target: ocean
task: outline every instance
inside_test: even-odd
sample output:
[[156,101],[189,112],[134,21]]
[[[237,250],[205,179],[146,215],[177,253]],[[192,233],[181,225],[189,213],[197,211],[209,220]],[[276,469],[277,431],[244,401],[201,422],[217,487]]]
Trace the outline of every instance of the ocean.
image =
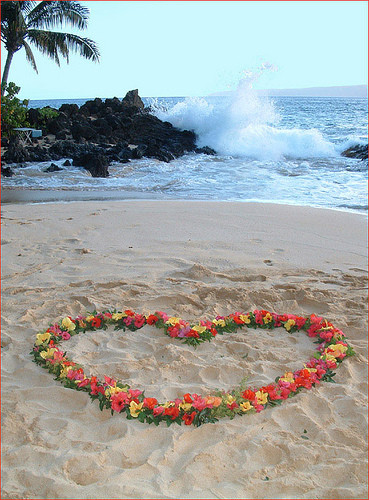
[[[43,171],[50,163],[30,163],[16,169],[14,177],[2,179],[2,191],[27,192],[31,200],[33,192],[44,193],[38,200],[65,199],[140,199],[201,200],[220,201],[269,202],[363,212],[368,210],[367,187],[368,162],[343,157],[339,154],[350,146],[368,143],[368,104],[366,98],[270,97],[258,97],[251,89],[240,86],[231,96],[196,98],[175,97],[143,98],[145,105],[150,106],[155,115],[181,129],[190,129],[196,133],[198,146],[209,146],[217,152],[216,156],[188,154],[169,163],[144,158],[125,164],[114,163],[109,167],[110,177],[105,179],[91,177],[85,169],[70,166],[61,172],[47,173]],[[49,106],[58,108],[65,102],[81,105],[88,99],[30,101],[29,107]]]

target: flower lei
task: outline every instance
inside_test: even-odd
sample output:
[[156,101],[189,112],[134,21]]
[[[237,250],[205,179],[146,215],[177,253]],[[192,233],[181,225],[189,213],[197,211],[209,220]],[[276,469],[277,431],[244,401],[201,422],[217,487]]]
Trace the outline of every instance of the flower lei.
[[[34,361],[52,373],[68,388],[87,392],[93,400],[98,400],[100,409],[109,408],[111,412],[124,413],[128,419],[136,418],[141,422],[158,425],[160,421],[165,421],[168,426],[173,423],[198,426],[204,423],[216,421],[220,418],[227,416],[232,419],[237,415],[243,415],[263,411],[266,407],[276,405],[306,389],[310,389],[321,381],[334,382],[334,371],[344,358],[356,354],[348,344],[343,333],[326,320],[313,314],[309,317],[301,317],[290,314],[278,314],[263,310],[257,310],[244,314],[237,312],[226,317],[218,316],[212,321],[202,321],[193,325],[177,317],[170,317],[161,311],[145,316],[126,309],[124,312],[110,311],[96,312],[73,319],[68,316],[38,334],[32,352]],[[290,333],[301,330],[305,331],[309,337],[316,338],[317,350],[312,358],[300,369],[293,372],[286,372],[274,382],[260,388],[246,387],[244,383],[230,391],[217,391],[213,394],[203,397],[197,394],[188,393],[177,399],[160,404],[156,398],[146,397],[141,390],[131,389],[129,385],[105,376],[103,381],[94,376],[86,376],[83,367],[67,358],[65,353],[57,345],[82,332],[106,329],[113,324],[116,330],[126,330],[135,331],[146,325],[151,325],[164,330],[165,334],[195,347],[205,341],[209,341],[218,334],[233,333],[242,327],[268,329],[283,327]]]

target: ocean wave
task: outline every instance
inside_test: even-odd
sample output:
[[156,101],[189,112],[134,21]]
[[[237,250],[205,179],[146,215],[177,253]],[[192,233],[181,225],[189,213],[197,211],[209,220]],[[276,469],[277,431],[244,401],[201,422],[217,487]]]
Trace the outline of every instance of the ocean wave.
[[260,160],[279,160],[287,157],[294,158],[334,157],[339,154],[334,144],[324,138],[321,132],[317,129],[279,128],[280,117],[272,101],[266,98],[260,99],[250,87],[241,83],[229,100],[214,102],[205,98],[188,98],[167,109],[153,103],[151,108],[157,117],[164,121],[168,121],[174,126],[183,130],[193,130],[198,138],[197,142],[199,147],[208,146],[214,149],[218,154],[252,158]]

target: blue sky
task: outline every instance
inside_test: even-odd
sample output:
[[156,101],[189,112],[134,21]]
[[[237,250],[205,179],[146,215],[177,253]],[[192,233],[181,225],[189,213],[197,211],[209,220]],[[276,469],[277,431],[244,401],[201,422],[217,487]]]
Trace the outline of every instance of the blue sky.
[[[141,96],[201,96],[235,88],[244,71],[256,72],[265,61],[274,67],[264,72],[254,84],[255,88],[294,88],[367,84],[367,62],[368,20],[367,1],[289,1],[285,2],[241,1],[158,1],[83,1],[90,10],[90,18],[88,30],[78,33],[96,40],[101,53],[101,62],[96,64],[72,55],[68,66],[63,60],[60,68],[34,49],[39,74],[35,73],[25,59],[23,51],[19,51],[14,57],[8,78],[21,87],[20,97],[34,99],[113,97],[122,97],[130,89],[138,88]],[[7,54],[2,46],[2,68]]]

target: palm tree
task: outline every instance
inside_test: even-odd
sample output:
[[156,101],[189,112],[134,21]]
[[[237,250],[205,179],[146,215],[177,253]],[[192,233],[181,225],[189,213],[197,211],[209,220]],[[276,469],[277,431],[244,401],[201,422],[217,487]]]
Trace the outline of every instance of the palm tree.
[[74,34],[52,31],[48,30],[58,26],[62,28],[64,24],[81,29],[86,29],[90,10],[75,1],[1,1],[1,40],[4,44],[7,51],[7,56],[1,83],[2,96],[8,80],[9,70],[14,54],[21,49],[25,48],[26,58],[37,73],[37,68],[34,56],[29,43],[33,45],[43,53],[53,59],[60,67],[60,55],[69,62],[69,51],[78,52],[82,57],[95,61],[99,60],[99,51],[94,41]]

